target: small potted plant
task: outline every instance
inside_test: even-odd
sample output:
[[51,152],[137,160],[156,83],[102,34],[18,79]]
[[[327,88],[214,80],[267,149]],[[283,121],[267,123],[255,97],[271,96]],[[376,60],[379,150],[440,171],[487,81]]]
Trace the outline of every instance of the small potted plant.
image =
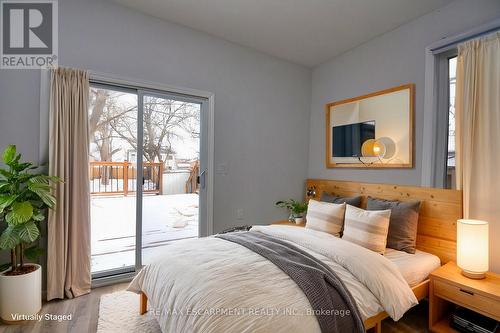
[[276,202],[275,204],[277,207],[289,209],[288,210],[290,214],[289,217],[289,221],[294,222],[298,224],[300,224],[304,222],[304,215],[307,211],[308,206],[307,202],[303,202],[297,201],[293,199],[288,199],[290,200],[280,201]]
[[2,158],[6,168],[0,168],[0,223],[5,223],[5,228],[0,236],[0,250],[10,250],[10,263],[4,264],[0,269],[0,316],[3,321],[8,322],[22,321],[31,318],[41,310],[41,294],[42,268],[39,264],[26,263],[25,259],[35,261],[42,252],[37,243],[40,236],[40,225],[45,219],[46,208],[54,208],[56,200],[50,192],[52,183],[62,181],[56,177],[52,177],[33,171],[39,167],[27,162],[23,162],[14,145],[9,145],[3,153]]

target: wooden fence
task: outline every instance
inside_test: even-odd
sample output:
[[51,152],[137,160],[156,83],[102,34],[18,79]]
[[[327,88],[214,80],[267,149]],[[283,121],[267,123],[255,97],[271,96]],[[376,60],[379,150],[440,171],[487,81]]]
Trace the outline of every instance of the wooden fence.
[[191,168],[190,175],[187,180],[185,184],[185,193],[196,193],[198,190],[198,182],[199,166],[199,162],[198,160],[191,164]]
[[[137,174],[136,165],[127,161],[121,162],[110,162],[92,161],[90,164],[90,191],[91,195],[122,195],[126,196],[130,193],[136,192],[136,185]],[[163,162],[154,162],[156,163],[146,162],[143,163],[143,193],[162,194],[163,178]]]

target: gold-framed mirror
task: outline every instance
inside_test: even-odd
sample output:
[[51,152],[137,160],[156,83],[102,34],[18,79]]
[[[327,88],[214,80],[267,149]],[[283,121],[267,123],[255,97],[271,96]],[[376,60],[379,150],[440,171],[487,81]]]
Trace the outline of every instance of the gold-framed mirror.
[[326,116],[326,167],[331,168],[413,168],[413,141],[414,95],[415,91],[414,84],[406,84],[365,95],[326,104],[325,108]]

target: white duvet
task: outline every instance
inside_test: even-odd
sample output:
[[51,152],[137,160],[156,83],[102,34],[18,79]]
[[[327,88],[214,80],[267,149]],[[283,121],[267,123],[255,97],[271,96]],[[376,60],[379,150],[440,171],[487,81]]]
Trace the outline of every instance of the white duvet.
[[[155,262],[143,268],[127,288],[134,292],[144,291],[148,297],[150,309],[156,315],[163,332],[274,332],[320,332],[320,328],[306,297],[297,285],[280,269],[263,257],[240,245],[214,237],[180,241],[167,247]],[[394,264],[379,254],[325,233],[303,228],[274,225],[270,226],[254,226],[250,232],[261,232],[290,242],[325,262],[338,274],[354,298],[364,320],[382,311],[386,311],[394,320],[398,320],[408,309],[418,303],[412,291]]]

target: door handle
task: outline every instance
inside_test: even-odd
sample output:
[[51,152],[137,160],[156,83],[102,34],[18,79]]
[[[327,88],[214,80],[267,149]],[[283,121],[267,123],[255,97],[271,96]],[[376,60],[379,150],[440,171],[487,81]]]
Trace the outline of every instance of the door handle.
[[205,189],[206,185],[206,171],[207,171],[206,169],[202,171],[198,177],[198,183],[200,184],[200,188],[203,189]]

